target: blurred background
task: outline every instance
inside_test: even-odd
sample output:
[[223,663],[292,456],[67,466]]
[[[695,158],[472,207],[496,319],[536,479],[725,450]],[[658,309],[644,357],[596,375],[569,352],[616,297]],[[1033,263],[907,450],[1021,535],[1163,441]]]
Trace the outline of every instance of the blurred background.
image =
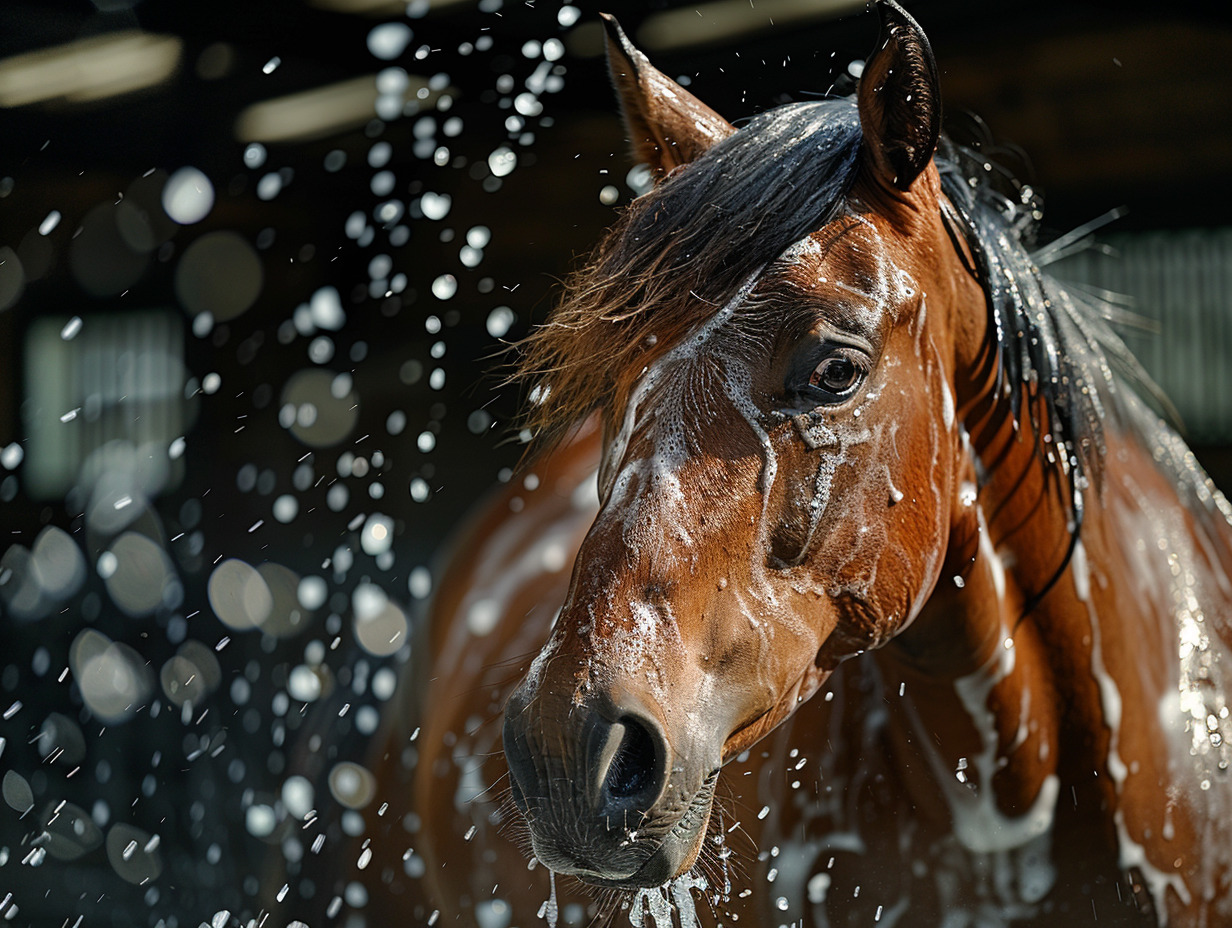
[[[0,7],[0,699],[0,917],[15,925],[229,925],[258,916],[270,850],[294,864],[311,850],[300,824],[318,809],[360,803],[363,748],[388,702],[449,533],[490,487],[517,477],[516,395],[500,386],[501,350],[545,315],[556,283],[646,180],[631,164],[606,78],[595,4],[535,0],[6,0]],[[1232,199],[1232,14],[1224,4],[919,1],[907,5],[932,38],[953,130],[1044,193],[1043,242],[1119,207],[1125,215],[1098,230],[1099,245],[1063,258],[1057,272],[1097,292],[1116,292],[1147,325],[1126,336],[1177,406],[1198,455],[1225,488],[1232,484],[1232,236],[1226,214]],[[860,0],[660,0],[606,4],[656,64],[734,122],[778,103],[849,89],[848,66],[871,48],[877,25]],[[295,774],[295,755],[311,738],[333,766],[327,783]]]

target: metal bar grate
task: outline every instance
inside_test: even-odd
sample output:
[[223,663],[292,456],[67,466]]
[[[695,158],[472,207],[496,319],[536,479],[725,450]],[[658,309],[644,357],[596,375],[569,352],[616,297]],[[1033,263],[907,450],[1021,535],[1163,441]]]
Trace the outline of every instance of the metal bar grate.
[[149,311],[117,314],[96,314],[70,326],[68,317],[40,317],[31,324],[25,342],[25,400],[22,407],[27,450],[24,462],[25,487],[35,499],[59,498],[80,481],[91,486],[103,472],[119,467],[141,471],[140,482],[153,492],[179,480],[180,462],[169,460],[167,447],[186,429],[185,375],[182,322],[175,311]]
[[1066,257],[1049,268],[1061,280],[1113,291],[1131,298],[1130,310],[1151,324],[1151,331],[1122,330],[1122,337],[1179,410],[1188,438],[1196,444],[1224,444],[1232,439],[1232,303],[1232,229],[1164,231],[1109,236],[1110,255],[1091,250]]

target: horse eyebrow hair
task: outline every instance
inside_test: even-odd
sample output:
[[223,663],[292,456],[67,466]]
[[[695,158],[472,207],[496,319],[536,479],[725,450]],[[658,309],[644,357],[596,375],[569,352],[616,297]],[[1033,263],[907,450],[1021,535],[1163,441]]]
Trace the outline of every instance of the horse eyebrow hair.
[[[779,303],[788,303],[825,321],[832,320],[835,313],[826,309],[843,305],[835,300],[821,297],[794,280],[790,272],[792,265],[784,265],[778,259],[767,266],[765,278],[770,285],[762,292],[742,304],[753,309],[767,311]],[[843,313],[843,319],[851,323],[846,327],[850,333],[866,341],[871,345],[879,345],[884,334],[880,328],[865,324],[859,313]],[[875,294],[860,290],[836,278],[829,278],[825,281],[861,299],[869,301],[871,310],[884,316],[884,309],[879,303]],[[783,269],[777,273],[772,270],[777,263]]]
[[[842,311],[843,302],[811,295],[776,293],[772,290],[744,303],[750,318],[754,313],[786,316],[789,312],[794,318],[786,324],[802,337],[815,331],[819,324],[824,327],[823,338],[837,343],[845,341],[842,335],[865,343],[857,346],[866,350],[875,349],[883,343],[884,332],[880,328],[868,325],[863,317],[868,313]],[[782,290],[787,290],[791,285],[785,282]],[[741,314],[737,313],[737,323]]]

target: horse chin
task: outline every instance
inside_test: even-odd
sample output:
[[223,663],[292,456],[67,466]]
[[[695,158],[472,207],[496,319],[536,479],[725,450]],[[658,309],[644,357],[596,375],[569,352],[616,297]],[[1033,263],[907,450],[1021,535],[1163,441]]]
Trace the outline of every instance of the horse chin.
[[618,877],[582,870],[574,870],[570,874],[585,883],[599,887],[630,891],[659,887],[690,871],[698,859],[704,841],[709,815],[689,834],[678,834],[674,831],[664,840],[633,874]]
[[599,887],[630,891],[659,887],[689,872],[697,861],[704,843],[712,807],[717,770],[706,781],[694,796],[685,812],[647,856],[637,861],[638,841],[625,848],[626,854],[614,855],[603,862],[607,865],[602,871],[568,863],[561,859],[561,855],[541,846],[532,831],[532,845],[539,860],[556,873],[575,877],[585,883]]

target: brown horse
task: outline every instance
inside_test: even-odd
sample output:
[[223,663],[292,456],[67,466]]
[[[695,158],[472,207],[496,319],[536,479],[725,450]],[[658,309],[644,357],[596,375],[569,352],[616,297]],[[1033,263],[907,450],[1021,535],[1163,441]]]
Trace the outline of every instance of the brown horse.
[[406,679],[402,711],[372,764],[384,801],[355,850],[367,892],[344,895],[376,924],[581,925],[597,918],[642,925],[1232,925],[1232,791],[1227,772],[1231,511],[1174,432],[1137,397],[1130,359],[1093,306],[1045,275],[1022,244],[1036,204],[999,193],[986,166],[941,137],[938,72],[920,27],[891,0],[880,0],[881,35],[853,97],[782,106],[735,128],[652,67],[609,20],[609,57],[630,134],[658,183],[624,213],[522,355],[543,456],[470,527],[441,583],[427,636]]

